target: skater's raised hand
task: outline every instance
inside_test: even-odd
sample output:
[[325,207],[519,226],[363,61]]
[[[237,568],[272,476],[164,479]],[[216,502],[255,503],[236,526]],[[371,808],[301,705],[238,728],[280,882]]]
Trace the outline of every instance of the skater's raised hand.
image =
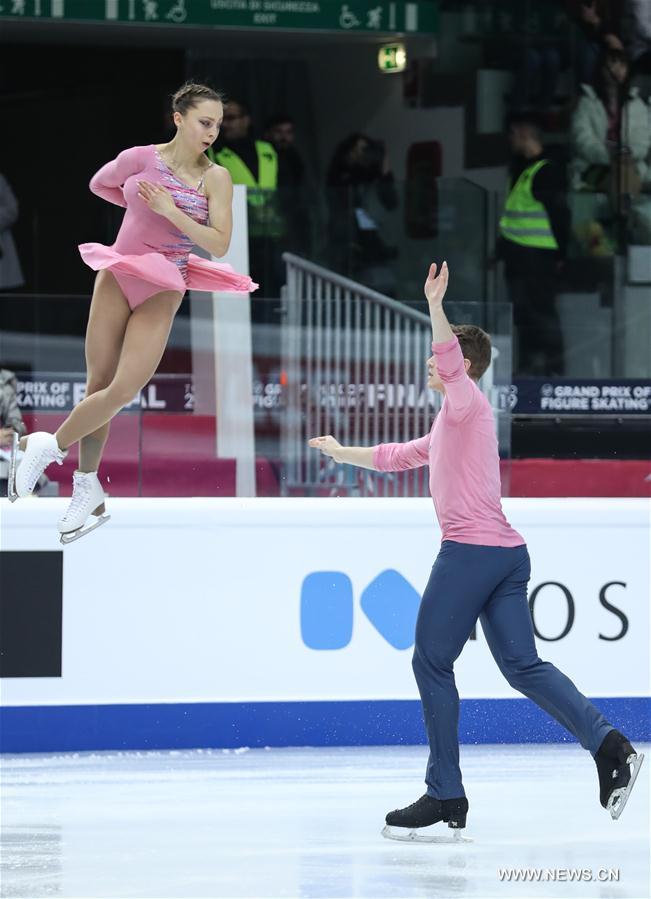
[[427,279],[424,286],[424,292],[429,304],[430,308],[440,306],[442,302],[447,289],[449,272],[448,271],[447,262],[443,262],[437,277],[437,265],[433,262],[430,267]]
[[332,458],[336,461],[340,461],[337,454],[343,449],[341,445],[332,435],[330,435],[313,438],[308,441],[308,445],[313,448],[320,450],[323,454]]
[[161,186],[148,181],[143,180],[138,182],[139,189],[138,196],[148,205],[150,209],[158,214],[166,217],[177,208],[171,195],[167,189]]
[[443,308],[443,299],[447,290],[448,278],[448,270],[447,263],[443,261],[437,276],[437,267],[435,263],[431,264],[424,288],[425,295],[428,301],[431,321],[432,325],[433,343],[438,344],[447,342],[453,339],[454,335]]

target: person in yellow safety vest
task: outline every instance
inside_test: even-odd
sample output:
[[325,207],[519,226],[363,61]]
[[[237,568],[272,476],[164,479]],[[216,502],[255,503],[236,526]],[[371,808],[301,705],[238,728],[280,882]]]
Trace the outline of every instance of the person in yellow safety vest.
[[221,130],[221,138],[216,148],[210,148],[207,154],[212,161],[228,169],[234,184],[244,184],[247,189],[249,237],[254,238],[278,238],[284,234],[284,222],[279,212],[276,193],[278,186],[278,154],[270,142],[255,139],[250,135],[251,117],[247,105],[239,100],[230,100],[226,108]]
[[514,366],[514,374],[548,376],[561,376],[564,371],[563,338],[556,306],[557,278],[565,258],[569,227],[569,215],[566,202],[563,170],[545,153],[542,143],[540,126],[534,113],[520,112],[509,118],[509,140],[514,156],[511,172],[511,184],[499,225],[498,257],[504,261],[506,281],[517,330],[517,356]]
[[312,230],[310,215],[310,200],[315,193],[310,187],[305,163],[297,147],[295,122],[291,116],[285,113],[278,113],[269,118],[265,125],[264,137],[272,144],[278,155],[278,192],[279,206],[286,228],[283,248],[292,253],[309,258],[310,254]]

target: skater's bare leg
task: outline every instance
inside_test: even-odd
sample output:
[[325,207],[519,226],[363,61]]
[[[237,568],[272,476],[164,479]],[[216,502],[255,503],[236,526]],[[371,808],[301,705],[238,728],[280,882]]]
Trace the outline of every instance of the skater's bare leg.
[[[126,329],[131,312],[130,308],[114,276],[108,271],[100,271],[97,276],[89,316],[85,346],[87,377],[86,397],[110,386],[115,375],[119,361]],[[98,469],[104,447],[109,433],[110,423],[106,423],[95,431],[81,438],[79,449],[79,472],[94,472]]]
[[[110,422],[88,435],[80,439],[78,470],[85,473],[96,472],[99,467],[105,445],[109,435],[110,427]],[[86,392],[87,396],[92,394],[103,388],[98,386],[91,390],[90,382]]]
[[[86,396],[108,386],[114,378],[120,357],[124,336],[131,311],[120,287],[112,273],[108,271],[99,271],[96,277],[90,309],[85,344],[87,379]],[[81,439],[80,444],[79,470],[85,472],[97,470],[101,456],[109,431],[108,423]],[[27,436],[20,440],[20,448],[24,450],[26,446]]]
[[175,291],[166,291],[151,297],[130,314],[125,331],[122,349],[115,375],[109,385],[94,392],[80,403],[61,426],[55,435],[60,448],[65,449],[84,437],[96,434],[142,389],[155,373],[164,351],[175,315],[181,303],[182,295]]

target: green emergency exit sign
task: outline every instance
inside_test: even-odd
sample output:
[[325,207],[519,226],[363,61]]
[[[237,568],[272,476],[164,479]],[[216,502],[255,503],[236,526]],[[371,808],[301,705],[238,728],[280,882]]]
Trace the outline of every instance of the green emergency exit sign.
[[353,0],[344,3],[337,0],[0,0],[0,19],[93,23],[144,24],[155,26],[192,26],[220,28],[248,28],[390,34],[395,33],[434,34],[438,25],[438,0],[421,0],[414,2],[399,0]]
[[378,66],[381,72],[390,73],[401,72],[405,70],[407,57],[406,49],[404,44],[398,43],[396,44],[383,45],[378,52]]

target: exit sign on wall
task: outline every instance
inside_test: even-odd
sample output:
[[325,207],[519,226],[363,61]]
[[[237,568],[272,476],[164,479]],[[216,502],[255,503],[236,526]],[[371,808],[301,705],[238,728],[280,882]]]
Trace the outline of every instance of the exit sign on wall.
[[438,0],[421,0],[415,3],[404,0],[351,0],[347,4],[336,0],[0,0],[0,17],[14,20],[53,20],[63,22],[145,24],[165,26],[186,26],[279,29],[342,32],[431,34],[436,32],[438,23]]

